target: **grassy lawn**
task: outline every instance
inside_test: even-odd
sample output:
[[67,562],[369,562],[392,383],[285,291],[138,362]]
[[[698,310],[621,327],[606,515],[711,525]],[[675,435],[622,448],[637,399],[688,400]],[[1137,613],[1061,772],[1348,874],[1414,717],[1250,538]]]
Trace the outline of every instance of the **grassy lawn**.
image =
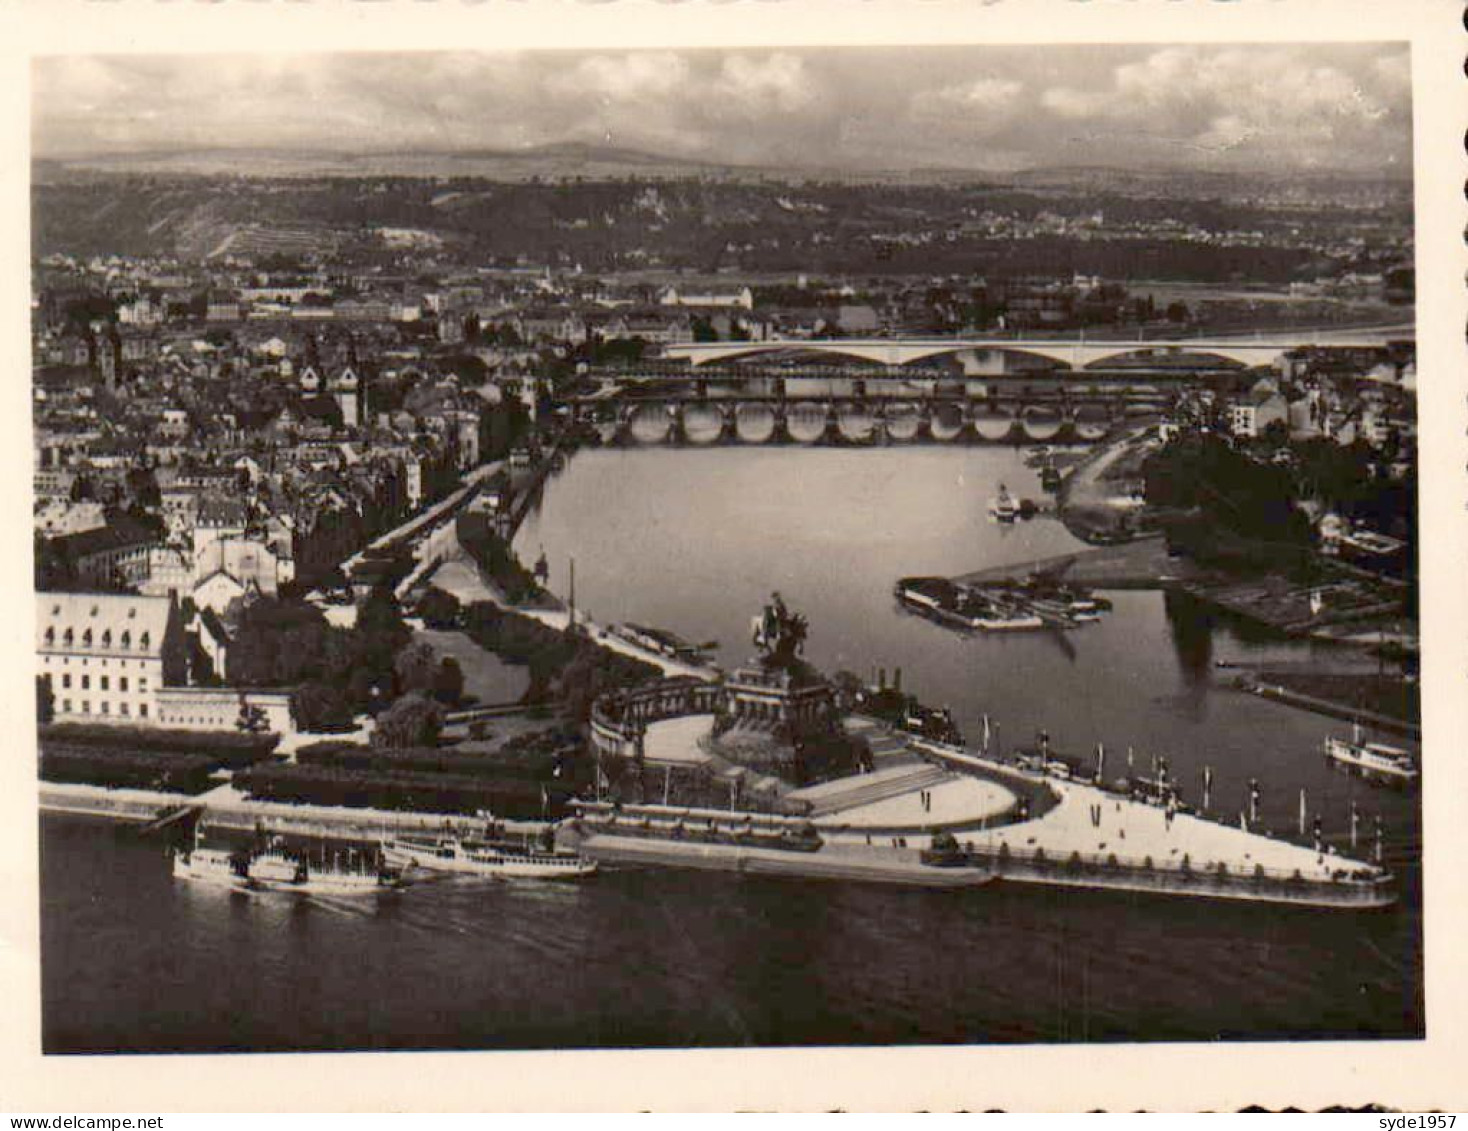
[[430,629],[425,628],[414,632],[414,641],[429,644],[440,657],[452,657],[459,663],[464,675],[466,697],[473,697],[477,705],[486,706],[517,702],[524,694],[531,682],[527,667],[506,664],[497,656],[481,648],[461,632]]

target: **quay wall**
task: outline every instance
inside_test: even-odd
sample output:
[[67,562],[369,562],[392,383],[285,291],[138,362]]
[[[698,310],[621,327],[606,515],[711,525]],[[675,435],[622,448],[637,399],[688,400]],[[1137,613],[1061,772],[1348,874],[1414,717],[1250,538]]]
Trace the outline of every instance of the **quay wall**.
[[164,810],[199,803],[198,796],[172,792],[125,789],[107,789],[83,784],[40,782],[38,786],[39,806],[45,812],[96,816],[143,823],[153,821]]
[[858,846],[835,848],[829,846],[813,853],[723,845],[658,841],[599,832],[577,843],[577,850],[599,861],[689,868],[805,878],[873,882],[937,888],[973,887],[989,882],[993,877],[981,868],[937,868],[921,864],[917,850],[861,850]]
[[1234,685],[1240,691],[1333,718],[1359,722],[1397,734],[1421,739],[1421,724],[1354,707],[1350,704],[1328,700],[1309,695],[1251,677],[1241,675]]
[[1232,872],[1157,866],[1128,859],[1090,857],[1061,859],[975,847],[965,849],[939,870],[978,867],[1000,879],[1014,882],[1106,890],[1119,890],[1168,895],[1347,909],[1387,908],[1397,901],[1389,879],[1361,881],[1344,878],[1326,883],[1283,875],[1276,872]]

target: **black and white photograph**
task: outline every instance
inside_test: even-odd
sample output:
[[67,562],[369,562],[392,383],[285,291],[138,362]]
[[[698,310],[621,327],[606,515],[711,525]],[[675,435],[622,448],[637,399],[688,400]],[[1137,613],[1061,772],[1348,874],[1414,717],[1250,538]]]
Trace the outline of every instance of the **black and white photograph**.
[[1423,671],[1463,657],[1430,654],[1420,504],[1430,479],[1461,497],[1462,470],[1419,455],[1419,380],[1460,405],[1463,376],[1419,360],[1419,245],[1461,239],[1461,225],[1422,230],[1412,34],[1362,36],[1322,20],[1314,37],[942,42],[719,45],[502,46],[490,35],[437,46],[230,45],[39,51],[28,60],[29,419],[34,598],[16,597],[17,635],[33,629],[36,847],[39,1053],[48,1064],[112,1054],[620,1050],[1330,1045],[1370,1063],[1427,1039],[1428,911],[1463,894],[1425,884],[1424,804],[1460,749],[1431,724]]

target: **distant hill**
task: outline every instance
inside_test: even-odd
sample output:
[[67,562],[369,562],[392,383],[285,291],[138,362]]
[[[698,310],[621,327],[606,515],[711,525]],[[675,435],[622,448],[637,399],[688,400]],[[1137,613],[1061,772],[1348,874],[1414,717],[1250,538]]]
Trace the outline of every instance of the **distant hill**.
[[705,180],[732,183],[981,186],[1022,190],[1045,196],[1090,192],[1144,199],[1207,199],[1238,201],[1267,197],[1280,202],[1329,196],[1353,199],[1365,192],[1387,197],[1410,196],[1410,177],[1333,171],[1314,173],[1230,172],[1163,167],[1126,169],[1102,166],[1062,166],[998,173],[949,165],[858,171],[828,167],[774,167],[711,162],[621,147],[567,142],[520,149],[396,150],[345,152],[275,148],[198,148],[40,158],[32,163],[33,182],[40,184],[60,183],[101,173],[175,177],[201,176],[258,179],[365,178],[472,178],[502,183]]
[[593,179],[614,179],[632,176],[671,179],[705,176],[731,177],[764,175],[767,171],[751,170],[649,153],[632,149],[569,142],[517,150],[476,149],[456,150],[388,150],[350,153],[315,150],[242,148],[179,149],[50,158],[37,162],[38,178],[55,179],[76,173],[97,172],[166,175],[246,176],[255,178],[345,176],[479,177],[506,181]]
[[[32,189],[33,247],[38,254],[172,254],[191,259],[347,254],[360,262],[398,263],[403,240],[481,264],[551,263],[602,271],[675,269],[744,273],[1065,275],[1073,271],[1105,277],[1276,282],[1330,272],[1326,251],[1367,235],[1373,246],[1406,247],[1412,218],[1410,185],[1339,178],[1311,180],[1099,169],[1034,171],[999,179],[946,169],[857,177],[806,171],[798,178],[758,169],[688,163],[632,150],[561,144],[523,152],[312,154],[281,150],[205,150],[35,162]],[[1242,245],[1189,237],[1199,231],[1261,233]],[[1126,239],[1096,238],[1103,223]],[[1073,218],[1080,227],[1068,231],[1056,217]],[[1373,259],[1345,265],[1368,270]]]

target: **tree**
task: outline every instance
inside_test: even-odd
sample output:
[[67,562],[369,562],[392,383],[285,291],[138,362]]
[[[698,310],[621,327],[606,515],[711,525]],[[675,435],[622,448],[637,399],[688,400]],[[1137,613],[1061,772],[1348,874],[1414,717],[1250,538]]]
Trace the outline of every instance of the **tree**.
[[447,706],[457,705],[462,698],[464,687],[464,676],[460,665],[453,657],[446,657],[441,661],[434,679],[433,692],[435,699]]
[[356,627],[357,634],[371,641],[374,646],[386,649],[395,654],[411,640],[411,633],[403,619],[398,604],[391,590],[384,586],[377,586],[370,591],[359,611]]
[[36,675],[35,680],[37,725],[45,725],[50,723],[54,720],[55,712],[55,699],[50,675]]
[[133,467],[126,472],[126,480],[128,489],[136,506],[144,508],[155,508],[161,505],[161,495],[154,471],[145,467]]
[[[321,679],[326,675],[328,657],[332,655],[334,637],[347,635],[341,630],[331,627],[318,609],[303,602],[289,602],[266,598],[247,605],[241,612],[234,639],[230,644],[227,668],[233,681],[242,686],[280,686]],[[344,641],[337,641],[338,650]]]
[[1289,425],[1284,421],[1276,420],[1270,422],[1261,433],[1261,437],[1266,444],[1273,448],[1285,447],[1289,443],[1290,432]]
[[416,691],[399,699],[385,712],[379,716],[370,740],[373,746],[391,748],[431,747],[436,745],[443,726],[444,718],[442,707]]
[[240,711],[235,724],[236,729],[248,734],[258,734],[267,732],[269,724],[265,710],[257,705],[249,703],[245,695],[241,693],[239,698],[240,704]]
[[345,694],[336,688],[320,682],[310,682],[301,685],[292,692],[290,698],[290,710],[297,727],[304,731],[326,731],[350,729],[353,722],[351,705]]
[[418,601],[417,612],[428,628],[443,629],[456,627],[461,611],[460,601],[453,595],[436,587],[431,587]]
[[432,647],[425,643],[417,642],[410,644],[398,653],[393,666],[396,686],[399,694],[430,691],[435,687],[439,666],[438,658]]

